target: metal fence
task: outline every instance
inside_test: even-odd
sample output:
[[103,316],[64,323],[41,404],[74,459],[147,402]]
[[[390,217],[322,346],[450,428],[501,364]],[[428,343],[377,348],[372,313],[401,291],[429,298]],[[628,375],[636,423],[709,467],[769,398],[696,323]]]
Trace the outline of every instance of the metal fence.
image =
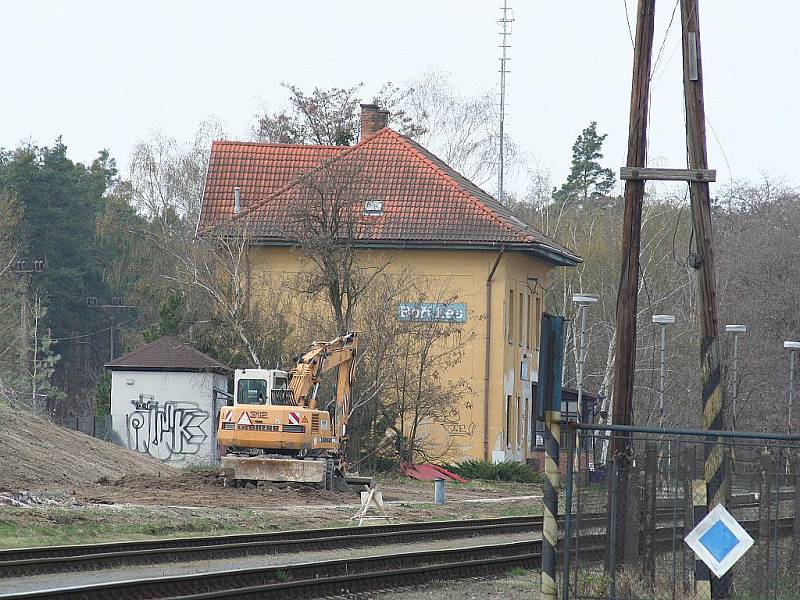
[[114,434],[113,420],[111,415],[103,415],[101,416],[86,416],[68,417],[64,419],[63,425],[68,428],[107,441],[115,441]]
[[[600,430],[596,425],[571,426],[566,460],[572,466],[577,439],[579,448],[605,448],[610,463],[603,477],[588,478],[582,473],[567,473],[564,498],[565,524],[562,546],[563,575],[560,584],[563,598],[588,599],[612,598],[627,599],[711,598],[728,598],[742,600],[800,598],[800,523],[797,519],[800,497],[794,492],[800,480],[800,443],[797,436],[723,432],[721,436],[709,437],[708,432],[625,427]],[[683,540],[707,514],[708,496],[719,498],[755,543],[722,578],[717,578]],[[728,559],[729,546],[723,546],[717,559]]]

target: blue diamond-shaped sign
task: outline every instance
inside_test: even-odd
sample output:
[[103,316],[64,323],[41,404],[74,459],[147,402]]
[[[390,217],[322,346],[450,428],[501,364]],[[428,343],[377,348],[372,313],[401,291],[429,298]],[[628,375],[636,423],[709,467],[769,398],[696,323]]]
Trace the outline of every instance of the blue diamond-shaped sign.
[[718,505],[686,536],[685,541],[717,577],[722,577],[753,544],[752,538],[739,524],[722,505]]
[[717,561],[722,561],[739,542],[737,538],[723,522],[719,520],[712,525],[699,539],[700,543],[712,554]]

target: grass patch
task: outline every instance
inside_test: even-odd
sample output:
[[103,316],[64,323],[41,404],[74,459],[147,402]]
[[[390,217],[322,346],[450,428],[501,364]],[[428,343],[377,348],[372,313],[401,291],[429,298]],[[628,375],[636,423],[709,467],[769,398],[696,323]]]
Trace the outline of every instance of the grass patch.
[[445,468],[464,478],[491,481],[500,481],[522,483],[538,483],[542,480],[540,473],[533,468],[523,463],[511,461],[496,463],[485,460],[471,459],[455,464],[444,465]]
[[524,506],[519,506],[503,510],[498,516],[505,517],[530,516],[542,516],[542,509],[541,504],[527,504]]
[[523,576],[527,575],[529,571],[526,569],[522,567],[514,567],[510,570],[510,574],[513,576]]
[[209,518],[197,517],[178,518],[166,515],[119,513],[100,511],[64,509],[40,510],[6,508],[0,512],[0,548],[8,548],[95,543],[110,541],[203,535],[226,534],[259,529],[256,526],[222,523]]

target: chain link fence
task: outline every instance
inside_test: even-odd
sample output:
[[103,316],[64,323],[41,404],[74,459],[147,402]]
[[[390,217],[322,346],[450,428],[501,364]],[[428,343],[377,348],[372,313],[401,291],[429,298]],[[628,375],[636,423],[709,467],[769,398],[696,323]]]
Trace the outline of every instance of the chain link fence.
[[[800,481],[800,443],[795,436],[724,432],[722,437],[711,437],[705,432],[626,427],[607,431],[591,425],[571,426],[566,462],[572,466],[576,447],[609,456],[608,468],[590,477],[588,472],[569,470],[565,488],[565,527],[561,550],[565,576],[560,583],[564,599],[652,599],[711,598],[728,598],[740,600],[800,598],[800,528],[797,486]],[[714,576],[683,539],[707,513],[707,497],[726,498],[728,511],[756,542],[721,579]],[[726,545],[718,558],[726,556]]]

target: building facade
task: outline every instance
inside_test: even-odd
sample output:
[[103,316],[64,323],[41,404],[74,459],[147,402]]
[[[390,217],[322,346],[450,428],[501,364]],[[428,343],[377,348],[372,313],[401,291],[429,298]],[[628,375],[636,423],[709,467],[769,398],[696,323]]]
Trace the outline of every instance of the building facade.
[[469,383],[460,401],[425,422],[426,432],[448,446],[451,459],[525,460],[535,452],[535,417],[530,383],[537,379],[539,324],[544,305],[544,289],[554,268],[575,266],[581,259],[515,217],[504,206],[418,144],[385,126],[387,114],[368,104],[363,109],[361,142],[351,147],[213,142],[198,231],[200,235],[223,235],[237,226],[246,229],[253,294],[279,277],[294,277],[313,267],[303,246],[307,228],[320,227],[316,213],[338,198],[348,197],[348,211],[358,213],[345,229],[358,251],[360,263],[400,277],[413,277],[425,282],[426,291],[415,297],[397,297],[390,309],[399,320],[435,320],[467,332],[460,361],[448,371],[448,377]]
[[226,404],[228,385],[228,369],[216,360],[173,337],[164,337],[116,359],[105,366],[112,372],[111,403],[112,439],[117,444],[149,455],[173,466],[210,465],[217,461],[216,420],[220,407]]

